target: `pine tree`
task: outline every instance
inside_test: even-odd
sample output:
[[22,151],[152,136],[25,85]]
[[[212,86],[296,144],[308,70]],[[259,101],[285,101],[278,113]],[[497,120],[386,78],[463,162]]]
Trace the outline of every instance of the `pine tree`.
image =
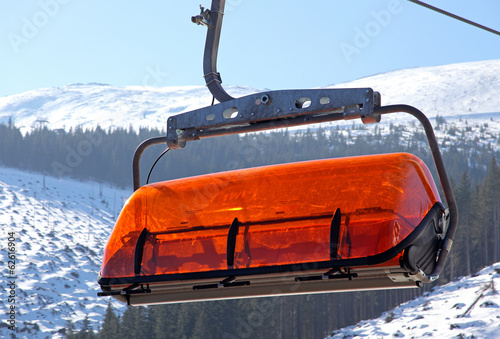
[[75,328],[74,324],[71,320],[67,320],[66,324],[65,333],[65,337],[69,339],[73,338],[75,333]]
[[491,223],[491,232],[490,236],[491,242],[491,259],[494,263],[499,260],[499,256],[500,250],[499,245],[500,241],[499,237],[500,213],[500,170],[497,163],[496,159],[492,158],[485,181],[485,185],[488,189],[490,207],[489,211],[490,215],[488,219]]
[[459,225],[459,231],[457,232],[455,241],[457,248],[461,248],[464,250],[454,252],[453,258],[460,258],[459,262],[465,263],[465,270],[463,273],[467,275],[471,275],[471,263],[470,234],[471,208],[470,199],[472,194],[470,180],[468,174],[464,172],[455,193],[458,209],[460,214]]
[[116,315],[112,306],[111,302],[109,302],[106,311],[103,324],[101,329],[99,333],[99,338],[108,339],[116,339],[120,338],[119,328],[120,329],[119,323],[121,319]]
[[140,306],[129,306],[126,310],[121,318],[119,329],[119,338],[138,338],[144,335],[141,331],[140,323],[145,319],[140,319],[143,312],[144,307]]
[[90,320],[88,316],[85,316],[85,317],[82,323],[82,327],[80,331],[74,336],[74,338],[79,339],[92,339],[96,338],[95,334],[94,334],[92,326]]

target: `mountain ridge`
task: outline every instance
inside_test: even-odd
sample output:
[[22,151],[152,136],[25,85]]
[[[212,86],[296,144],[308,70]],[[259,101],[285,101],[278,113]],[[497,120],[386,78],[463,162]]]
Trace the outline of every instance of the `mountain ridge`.
[[[188,86],[154,87],[136,86],[116,87],[111,85],[91,83],[92,84],[73,84],[56,88],[43,88],[0,98],[0,123],[7,124],[10,120],[24,132],[43,125],[53,129],[62,129],[67,130],[78,128],[91,129],[99,125],[102,129],[125,128],[151,128],[164,129],[169,116],[211,105],[212,97],[206,86]],[[498,113],[500,109],[500,59],[494,60],[428,67],[405,69],[388,72],[337,85],[326,86],[330,88],[370,87],[381,93],[383,105],[405,103],[417,107],[430,117],[482,113]],[[227,90],[234,98],[262,91],[254,88],[239,86],[226,86]]]

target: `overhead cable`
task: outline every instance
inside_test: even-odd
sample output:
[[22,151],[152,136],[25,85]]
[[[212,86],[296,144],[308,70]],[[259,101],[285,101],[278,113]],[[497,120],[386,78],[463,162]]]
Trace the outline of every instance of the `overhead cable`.
[[415,0],[407,0],[409,1],[427,8],[429,9],[450,17],[463,22],[474,26],[500,36],[500,32],[485,26],[472,21],[451,13],[430,5],[421,1]]

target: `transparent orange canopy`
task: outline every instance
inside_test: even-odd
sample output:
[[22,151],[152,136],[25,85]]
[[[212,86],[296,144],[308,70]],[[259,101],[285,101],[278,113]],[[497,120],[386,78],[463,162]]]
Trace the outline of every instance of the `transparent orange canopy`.
[[[399,243],[412,232],[439,199],[438,193],[428,169],[422,161],[413,155],[405,153],[340,158],[261,167],[206,175],[169,181],[143,186],[135,192],[124,206],[106,247],[101,274],[102,278],[113,278],[203,272],[232,269],[239,269],[367,257],[387,251]],[[332,259],[331,240],[332,219],[338,208],[342,213],[335,247],[335,257]],[[228,262],[228,240],[231,224],[236,231],[233,255]],[[140,272],[133,273],[137,246],[142,246]],[[138,240],[144,229],[148,229],[142,242]],[[390,260],[396,263],[400,255]]]

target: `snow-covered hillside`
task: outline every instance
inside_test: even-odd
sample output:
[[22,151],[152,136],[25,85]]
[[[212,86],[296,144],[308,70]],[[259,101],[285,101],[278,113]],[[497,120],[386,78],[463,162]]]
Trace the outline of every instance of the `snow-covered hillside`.
[[358,337],[365,338],[391,338],[395,337],[414,338],[423,338],[427,337],[440,338],[500,338],[500,294],[498,290],[500,286],[500,262],[480,271],[477,275],[470,277],[464,277],[455,282],[434,289],[434,291],[416,299],[409,301],[373,320],[363,321],[355,325],[333,332],[329,339]]
[[[211,105],[212,97],[207,88],[202,86],[157,88],[136,86],[116,87],[100,84],[74,84],[59,88],[39,89],[15,95],[0,98],[0,123],[7,123],[10,119],[25,132],[44,124],[51,129],[69,129],[78,126],[85,128],[92,128],[98,125],[105,129],[119,127],[148,127],[164,129],[166,125],[166,119],[171,115]],[[456,116],[466,117],[481,114],[483,118],[490,118],[491,113],[500,116],[500,60],[496,60],[399,70],[365,78],[351,82],[330,87],[335,88],[370,87],[382,94],[383,105],[405,103],[417,107],[430,117],[438,115],[447,117]],[[227,91],[232,95],[237,97],[260,91],[254,88],[231,86],[226,86]]]
[[[17,276],[15,293],[17,310],[16,323],[19,338],[44,338],[55,333],[66,325],[67,319],[75,322],[80,321],[87,315],[96,327],[101,321],[109,300],[96,297],[99,290],[96,280],[100,267],[104,245],[110,233],[116,217],[130,192],[91,182],[80,182],[27,173],[11,169],[0,168],[0,222],[2,233],[2,254],[0,258],[2,283],[0,289],[2,296],[9,295],[7,264],[7,254],[4,250],[7,244],[7,233],[13,231],[16,239],[16,254],[15,272]],[[10,337],[11,332],[6,326],[7,317],[4,312],[11,304],[6,297],[2,297],[0,301],[2,312],[0,331],[0,337]]]

